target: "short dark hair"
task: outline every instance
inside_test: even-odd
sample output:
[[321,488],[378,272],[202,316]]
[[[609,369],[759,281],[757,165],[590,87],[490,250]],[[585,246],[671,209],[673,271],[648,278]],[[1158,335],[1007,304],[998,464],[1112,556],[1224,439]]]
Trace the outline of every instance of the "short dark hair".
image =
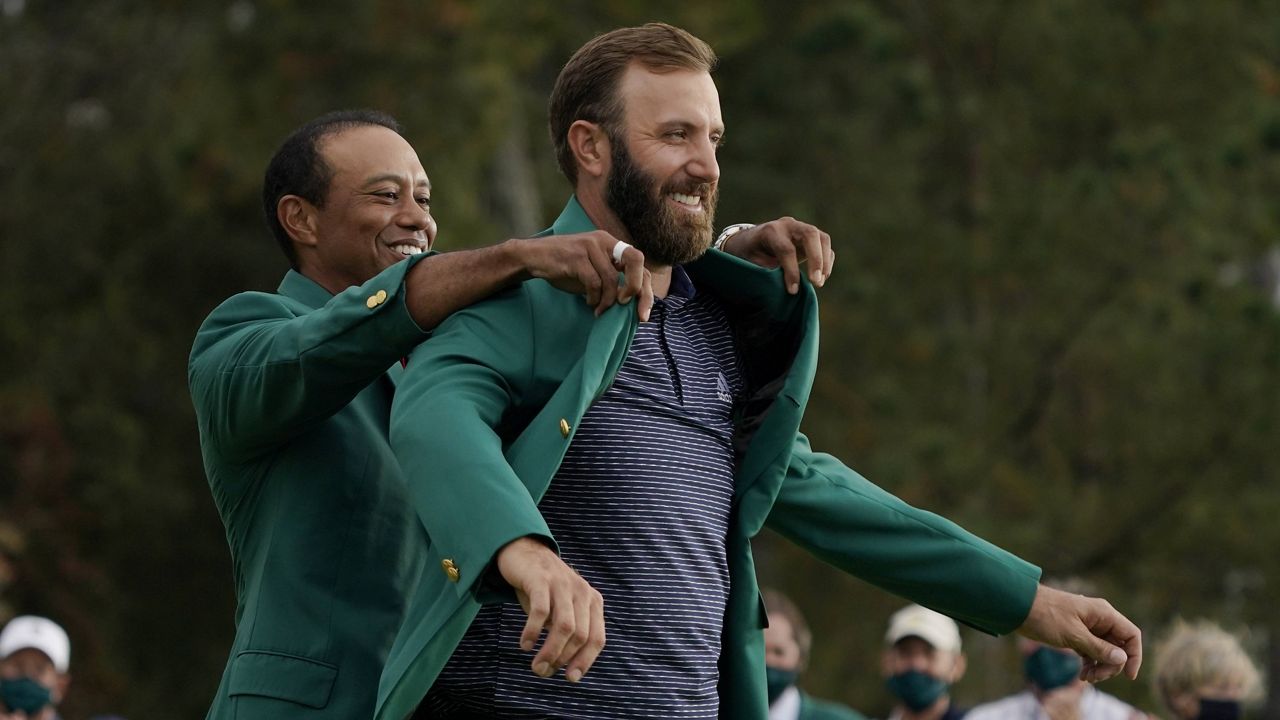
[[793,636],[796,641],[800,651],[800,668],[806,668],[812,646],[812,635],[808,625],[802,613],[798,607],[791,599],[776,589],[765,587],[760,590],[767,612],[771,616],[785,618],[791,625]]
[[622,74],[633,60],[653,71],[662,72],[680,69],[713,72],[718,61],[714,52],[708,44],[682,29],[663,23],[650,23],[642,26],[618,29],[595,37],[575,52],[558,76],[549,101],[549,129],[561,172],[575,185],[577,180],[577,167],[567,136],[569,127],[577,120],[584,120],[602,125],[613,136],[619,131],[623,106],[617,96],[617,87]]
[[264,178],[262,199],[266,222],[292,266],[297,268],[297,257],[292,240],[278,218],[277,209],[280,199],[287,195],[296,195],[321,208],[334,172],[325,161],[320,149],[321,142],[330,135],[363,126],[381,126],[403,135],[399,123],[387,113],[365,109],[332,111],[314,119],[291,133],[278,148],[268,164]]

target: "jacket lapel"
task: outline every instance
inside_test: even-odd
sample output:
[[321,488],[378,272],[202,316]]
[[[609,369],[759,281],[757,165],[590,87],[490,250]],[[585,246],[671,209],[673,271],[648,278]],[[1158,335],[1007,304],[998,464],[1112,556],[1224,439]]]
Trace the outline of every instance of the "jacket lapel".
[[[817,296],[809,283],[802,281],[799,295],[786,294],[781,270],[763,268],[717,250],[711,250],[686,267],[695,283],[738,305],[749,307],[752,313],[796,329],[802,339],[784,375],[778,378],[778,389],[751,438],[737,468],[735,497],[739,502],[749,493],[763,495],[762,512],[748,511],[741,520],[753,536],[763,522],[787,467],[793,442],[810,393],[817,359]],[[559,417],[581,418],[591,404],[605,391],[625,359],[637,325],[633,306],[613,306],[593,323],[586,350],[565,381],[531,426],[538,428],[556,427]],[[575,196],[571,197],[560,216],[541,236],[586,232],[596,229]],[[539,462],[527,466],[530,491],[539,499],[558,467],[567,443],[562,443],[554,462],[548,464],[544,446]],[[516,456],[537,455],[528,431],[513,444],[507,456],[516,467]],[[770,349],[743,347],[744,353]],[[772,480],[767,485],[757,486],[762,477]]]
[[[790,460],[790,452],[811,390],[813,374],[816,368],[817,328],[816,294],[807,282],[801,284],[802,291],[794,296],[786,293],[781,270],[762,268],[720,251],[712,250],[686,268],[697,283],[723,298],[747,324],[765,323],[789,327],[801,335],[794,355],[783,358],[786,367],[765,388],[768,404],[754,412],[764,412],[755,422],[746,417],[743,423],[752,427],[750,441],[740,459],[736,475],[736,499],[740,501],[749,493],[763,494],[763,513],[746,512],[742,519],[749,534],[754,534],[762,523]],[[759,342],[751,342],[749,332],[740,332],[740,351],[747,363],[768,353],[788,352],[789,348],[780,348],[769,340],[771,333]],[[759,485],[761,478],[770,478],[769,484]]]
[[[509,463],[526,485],[535,501],[540,501],[556,472],[583,416],[594,402],[605,392],[625,360],[638,323],[633,305],[615,305],[591,323],[586,344],[581,355],[568,370],[565,379],[527,427],[507,449],[506,454]],[[539,233],[537,237],[587,232],[596,229],[575,197],[571,197],[561,214],[549,229]],[[561,419],[569,425],[569,436],[563,436]]]

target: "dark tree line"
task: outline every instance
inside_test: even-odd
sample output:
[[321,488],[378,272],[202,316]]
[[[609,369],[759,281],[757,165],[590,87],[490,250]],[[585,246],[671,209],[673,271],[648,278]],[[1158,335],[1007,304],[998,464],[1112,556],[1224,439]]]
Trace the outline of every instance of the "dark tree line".
[[[285,267],[259,216],[260,173],[275,145],[291,128],[328,109],[371,105],[399,116],[432,178],[442,248],[470,247],[537,230],[553,218],[569,190],[555,169],[545,127],[545,99],[560,65],[591,34],[658,18],[684,26],[714,44],[723,59],[717,77],[729,133],[722,154],[721,221],[759,221],[790,213],[830,231],[840,260],[823,298],[823,361],[805,430],[821,446],[889,489],[1043,565],[1048,575],[1088,577],[1154,637],[1173,616],[1207,616],[1252,632],[1252,650],[1280,670],[1280,626],[1271,603],[1279,584],[1280,320],[1277,299],[1280,157],[1280,15],[1270,3],[1136,0],[742,2],[731,4],[471,1],[304,3],[293,0],[138,4],[29,0],[0,3],[0,379],[0,554],[0,613],[35,611],[57,617],[72,632],[74,684],[66,717],[110,709],[137,717],[203,715],[231,640],[233,597],[225,541],[204,480],[184,377],[191,337],[207,310],[236,290],[273,288]],[[890,703],[878,684],[879,636],[896,600],[820,565],[771,535],[757,543],[764,579],[795,596],[819,632],[807,687],[880,716]],[[1010,644],[965,635],[974,657],[959,698],[975,702],[1019,686]],[[1147,684],[1111,682],[1105,689],[1154,710]]]

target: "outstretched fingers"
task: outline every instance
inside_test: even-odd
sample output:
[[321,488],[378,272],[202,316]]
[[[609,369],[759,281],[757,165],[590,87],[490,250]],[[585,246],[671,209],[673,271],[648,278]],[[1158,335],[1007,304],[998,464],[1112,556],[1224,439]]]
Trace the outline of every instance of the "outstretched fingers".
[[602,597],[588,582],[559,558],[551,548],[534,538],[527,537],[515,540],[499,551],[497,558],[498,570],[515,591],[528,616],[520,638],[520,647],[526,651],[533,650],[545,629],[546,635],[531,662],[532,671],[542,677],[551,677],[563,666],[567,678],[576,683],[590,669],[605,643],[605,633]]
[[724,250],[762,266],[781,269],[787,293],[798,293],[803,264],[807,265],[808,278],[815,287],[822,287],[830,276],[835,258],[830,235],[814,225],[799,221],[791,217],[783,217],[741,231],[731,237],[723,246]]
[[[535,673],[543,677],[550,677],[557,669],[565,667],[567,679],[577,682],[589,670],[604,643],[603,604],[599,594],[570,567],[568,575],[558,578],[551,588],[551,612],[542,623],[547,629],[546,639],[530,664]],[[599,647],[585,654],[579,653],[594,640]],[[576,664],[569,666],[576,659]]]
[[1084,679],[1095,681],[1106,679],[1122,673],[1131,679],[1136,679],[1142,662],[1141,629],[1103,599],[1085,598],[1092,604],[1091,611],[1094,615],[1088,623],[1085,642],[1092,644],[1088,658],[1093,661],[1092,667],[1086,667]]
[[609,253],[611,249],[603,247],[599,241],[588,245],[587,255],[589,266],[583,268],[586,275],[585,281],[590,282],[592,288],[595,288],[594,302],[590,294],[587,299],[587,303],[594,306],[595,315],[598,316],[615,303],[618,296],[618,289],[617,273]]
[[573,657],[568,659],[566,667],[566,678],[571,682],[578,682],[594,663],[604,647],[606,638],[603,617],[603,597],[596,591],[590,604],[582,609],[589,621],[589,629],[583,643]]
[[1030,638],[1050,645],[1072,649],[1085,660],[1080,678],[1093,682],[1107,679],[1122,672],[1131,679],[1136,679],[1142,661],[1141,630],[1105,600],[1064,592],[1040,584],[1027,617],[1019,631]]

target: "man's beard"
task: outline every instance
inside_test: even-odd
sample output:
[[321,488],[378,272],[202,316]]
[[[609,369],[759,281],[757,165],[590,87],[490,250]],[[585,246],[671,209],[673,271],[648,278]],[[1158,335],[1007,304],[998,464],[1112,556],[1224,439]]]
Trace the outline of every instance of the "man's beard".
[[[646,261],[660,265],[671,266],[689,263],[704,254],[711,245],[714,214],[718,191],[711,183],[690,181],[681,185],[669,184],[657,192],[659,182],[634,163],[623,138],[611,138],[611,152],[612,166],[606,189],[608,206],[613,211],[629,234],[632,243],[645,255]],[[670,207],[665,198],[672,192],[700,196],[703,212],[686,212]]]

